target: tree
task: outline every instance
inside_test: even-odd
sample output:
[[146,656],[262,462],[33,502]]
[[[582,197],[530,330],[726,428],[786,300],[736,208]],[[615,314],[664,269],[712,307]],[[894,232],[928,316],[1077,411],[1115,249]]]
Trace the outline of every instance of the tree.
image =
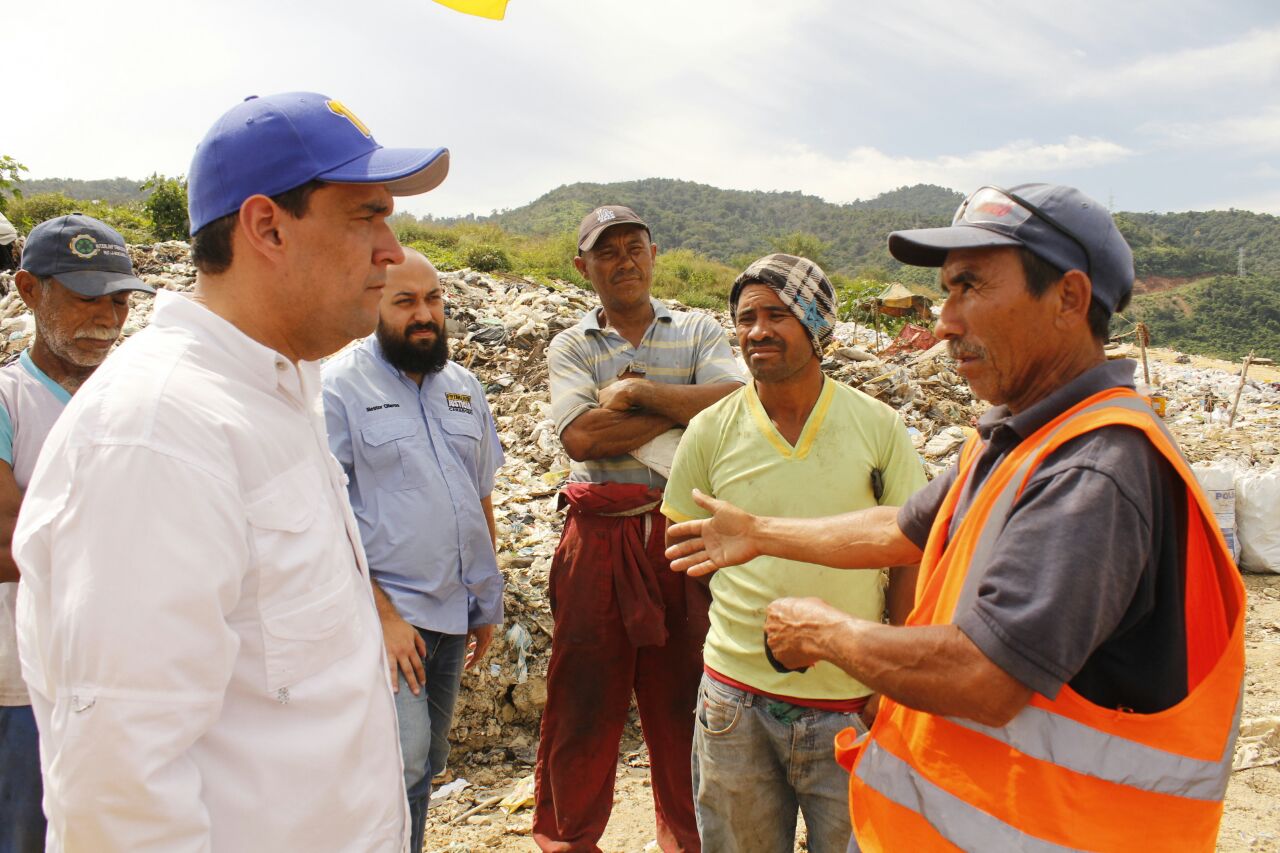
[[142,184],[141,189],[150,193],[142,205],[150,220],[153,233],[158,240],[187,240],[189,235],[188,204],[186,182],[182,177],[170,178],[158,173],[154,173]]
[[831,244],[810,233],[796,231],[784,236],[776,237],[771,241],[771,247],[773,251],[806,258],[825,270],[829,265],[827,254],[831,248]]
[[27,167],[8,155],[2,155],[0,159],[0,214],[7,210],[8,195],[18,198],[22,198],[22,193],[18,185],[23,180],[20,173],[28,171]]

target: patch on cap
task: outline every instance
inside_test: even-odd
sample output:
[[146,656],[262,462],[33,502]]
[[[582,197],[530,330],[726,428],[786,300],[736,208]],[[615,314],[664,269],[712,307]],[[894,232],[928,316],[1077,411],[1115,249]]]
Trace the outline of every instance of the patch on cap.
[[98,254],[100,250],[99,245],[92,237],[86,234],[81,234],[76,236],[70,241],[69,246],[71,252],[81,259],[88,259],[92,258]]
[[335,99],[330,99],[326,101],[326,105],[332,113],[347,119],[361,134],[367,138],[371,138],[371,131],[352,111],[339,101]]
[[616,214],[612,209],[606,208],[602,208],[596,211],[597,223],[604,223],[616,218]]

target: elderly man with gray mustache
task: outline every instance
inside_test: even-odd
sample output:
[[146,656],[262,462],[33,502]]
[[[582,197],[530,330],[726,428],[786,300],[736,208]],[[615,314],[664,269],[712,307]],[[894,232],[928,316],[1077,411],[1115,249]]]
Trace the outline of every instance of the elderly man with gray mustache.
[[24,247],[14,285],[35,319],[35,336],[30,347],[0,371],[0,465],[0,756],[0,851],[20,853],[44,850],[45,828],[37,733],[28,692],[19,668],[14,619],[19,573],[10,549],[19,507],[46,436],[71,397],[105,359],[128,317],[130,292],[154,293],[153,289],[135,277],[123,238],[114,229],[91,217],[73,214],[51,219],[33,228]]

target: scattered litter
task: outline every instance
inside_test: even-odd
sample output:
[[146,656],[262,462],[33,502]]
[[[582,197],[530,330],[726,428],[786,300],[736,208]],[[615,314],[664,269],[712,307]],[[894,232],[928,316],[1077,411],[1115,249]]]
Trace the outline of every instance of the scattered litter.
[[523,808],[534,806],[535,784],[535,778],[533,774],[529,774],[520,780],[512,791],[500,800],[498,805],[509,814],[513,814]]
[[625,756],[624,761],[628,766],[638,768],[646,768],[650,766],[650,762],[647,748],[629,752]]
[[520,622],[513,622],[511,626],[506,633],[506,642],[516,651],[516,684],[522,684],[528,681],[527,655],[533,644],[532,637]]
[[1259,717],[1242,721],[1232,766],[1233,771],[1237,771],[1280,764],[1280,716]]
[[430,797],[431,803],[442,802],[451,798],[458,793],[470,787],[470,783],[464,778],[460,777],[452,781],[433,790]]

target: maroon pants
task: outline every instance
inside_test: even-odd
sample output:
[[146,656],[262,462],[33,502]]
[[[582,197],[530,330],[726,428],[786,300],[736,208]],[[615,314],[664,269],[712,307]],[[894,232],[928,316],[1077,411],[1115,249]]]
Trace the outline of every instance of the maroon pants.
[[[672,571],[663,555],[666,521],[656,510],[644,515],[618,518],[598,515],[578,505],[571,506],[549,576],[554,633],[536,769],[536,803],[532,838],[547,853],[596,853],[611,811],[621,735],[634,691],[649,754],[659,844],[663,851],[700,851],[692,794],[691,755],[697,689],[702,670],[702,646],[706,636],[709,595],[704,584]],[[662,645],[634,645],[635,586],[616,579],[613,567],[625,551],[650,574],[648,588],[659,596],[666,638]],[[591,489],[612,489],[615,497],[622,486],[608,483]]]

